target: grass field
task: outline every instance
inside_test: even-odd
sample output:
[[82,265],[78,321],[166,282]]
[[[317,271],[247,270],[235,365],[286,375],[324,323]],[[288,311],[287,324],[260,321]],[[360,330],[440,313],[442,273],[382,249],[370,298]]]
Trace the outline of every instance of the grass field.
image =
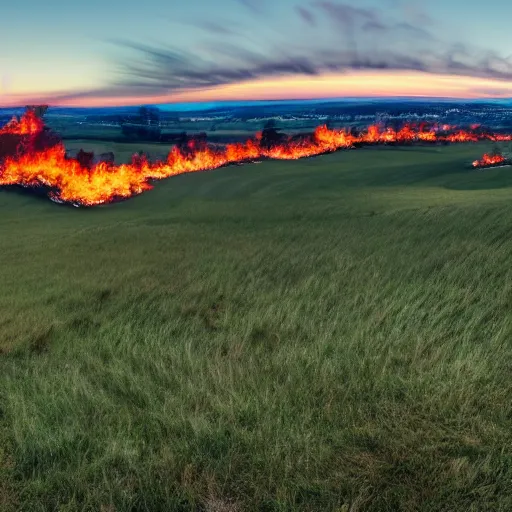
[[466,165],[489,148],[484,144],[476,146],[348,151],[298,162],[269,162],[177,177],[157,184],[153,191],[126,202],[89,210],[63,207],[30,195],[0,190],[0,511],[76,511],[201,510],[207,512],[321,510],[345,511],[512,511],[512,168],[473,172]]

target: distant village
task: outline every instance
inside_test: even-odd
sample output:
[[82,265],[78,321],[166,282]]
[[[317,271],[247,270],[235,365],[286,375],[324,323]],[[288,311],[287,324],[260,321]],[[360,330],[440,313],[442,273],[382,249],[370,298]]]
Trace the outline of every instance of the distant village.
[[[184,111],[177,108],[152,106],[79,109],[52,107],[43,113],[48,125],[56,129],[65,138],[94,138],[88,132],[100,129],[105,140],[131,140],[183,144],[192,136],[196,141],[206,139],[220,143],[245,140],[248,135],[270,128],[282,130],[291,134],[310,131],[322,123],[331,128],[348,127],[358,129],[375,123],[396,127],[408,122],[419,123],[444,123],[456,126],[467,126],[473,124],[480,124],[495,130],[511,131],[512,127],[512,102],[502,104],[478,102],[391,101],[350,101],[302,102],[304,103],[232,106],[228,104],[209,109]],[[0,109],[0,122],[7,122],[17,110]]]

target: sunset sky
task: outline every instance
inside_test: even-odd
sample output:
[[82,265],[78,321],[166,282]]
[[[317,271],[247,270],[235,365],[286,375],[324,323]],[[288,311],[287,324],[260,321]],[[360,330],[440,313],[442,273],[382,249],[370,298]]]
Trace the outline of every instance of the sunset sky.
[[157,0],[91,0],[84,2],[26,0],[22,2],[9,2],[2,10],[0,69],[0,107],[36,101],[73,105],[103,105],[195,101],[310,98],[362,96],[512,97],[512,37],[510,33],[512,2],[501,0],[486,3],[458,0],[421,2],[414,0],[364,0],[355,2],[288,0],[191,0],[185,2],[165,2]]

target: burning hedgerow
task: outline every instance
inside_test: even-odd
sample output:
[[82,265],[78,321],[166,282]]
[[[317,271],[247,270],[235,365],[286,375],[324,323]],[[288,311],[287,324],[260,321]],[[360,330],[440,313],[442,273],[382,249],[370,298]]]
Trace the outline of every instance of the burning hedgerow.
[[29,108],[21,119],[13,119],[0,130],[0,186],[19,185],[26,187],[46,187],[52,200],[86,206],[92,206],[134,196],[152,188],[151,182],[180,174],[218,168],[230,164],[268,159],[294,160],[363,145],[391,144],[475,142],[480,140],[511,141],[512,135],[487,133],[479,127],[473,127],[469,130],[458,130],[448,126],[406,124],[399,130],[372,125],[365,131],[357,133],[342,129],[330,129],[326,126],[320,126],[311,134],[291,138],[277,131],[274,127],[268,127],[254,138],[242,143],[229,144],[224,147],[214,147],[208,144],[205,137],[187,140],[171,149],[166,160],[153,162],[143,155],[135,155],[129,164],[114,165],[113,154],[98,162],[92,153],[82,151],[74,158],[68,157],[62,141],[46,127],[34,108]]
[[503,155],[499,150],[496,149],[490,154],[487,153],[483,155],[481,159],[475,160],[472,164],[474,168],[488,168],[502,166],[511,164],[511,160]]

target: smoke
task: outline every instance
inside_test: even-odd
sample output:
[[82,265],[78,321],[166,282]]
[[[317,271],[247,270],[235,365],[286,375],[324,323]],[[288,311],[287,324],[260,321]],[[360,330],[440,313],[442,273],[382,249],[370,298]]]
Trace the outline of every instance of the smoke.
[[[312,36],[305,46],[298,37],[285,43],[262,40],[258,49],[252,49],[243,35],[238,43],[226,44],[226,35],[236,36],[237,32],[232,26],[213,20],[196,23],[211,40],[202,51],[183,50],[178,47],[154,46],[124,41],[116,42],[118,46],[130,51],[129,57],[118,61],[119,74],[111,84],[100,90],[85,91],[79,94],[60,96],[56,99],[90,97],[167,95],[177,91],[204,89],[254,80],[284,76],[305,75],[314,76],[329,72],[343,72],[349,70],[366,70],[415,71],[512,81],[512,59],[503,57],[492,51],[441,41],[423,26],[415,24],[414,20],[429,20],[427,15],[408,4],[408,16],[396,17],[393,10],[380,11],[351,6],[342,2],[316,0],[293,10],[287,22],[305,23],[318,32],[318,39]],[[237,0],[249,9],[259,13],[262,3],[254,0]]]

